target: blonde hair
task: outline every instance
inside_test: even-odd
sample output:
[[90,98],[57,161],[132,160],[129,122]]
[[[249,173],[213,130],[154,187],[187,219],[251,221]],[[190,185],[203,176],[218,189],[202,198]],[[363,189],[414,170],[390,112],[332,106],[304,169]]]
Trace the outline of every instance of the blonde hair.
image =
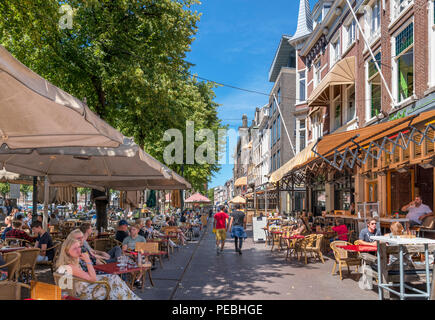
[[397,221],[396,221],[392,223],[390,227],[391,233],[394,235],[400,235],[402,234],[404,229],[401,223]]
[[79,263],[78,258],[74,258],[69,255],[69,251],[72,246],[76,243],[80,243],[79,241],[72,238],[67,238],[62,245],[59,257],[56,264],[56,268],[67,265],[75,264]]
[[80,233],[83,234],[83,232],[79,229],[75,229],[71,231],[66,240],[74,239],[75,241],[75,236]]

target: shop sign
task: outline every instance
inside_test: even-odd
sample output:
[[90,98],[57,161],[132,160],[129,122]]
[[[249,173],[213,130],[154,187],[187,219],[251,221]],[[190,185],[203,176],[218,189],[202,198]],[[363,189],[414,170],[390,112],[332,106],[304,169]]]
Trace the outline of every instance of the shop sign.
[[397,111],[397,112],[392,115],[390,115],[389,120],[394,120],[402,118],[418,113],[435,109],[435,93],[432,93],[432,94],[416,102],[402,110]]

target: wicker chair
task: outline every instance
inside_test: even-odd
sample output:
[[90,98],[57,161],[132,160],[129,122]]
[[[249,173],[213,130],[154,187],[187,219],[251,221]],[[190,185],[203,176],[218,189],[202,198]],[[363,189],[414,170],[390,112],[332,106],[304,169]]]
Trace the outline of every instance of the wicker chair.
[[24,239],[18,238],[6,238],[4,242],[7,246],[16,245],[23,247],[30,247],[34,245],[30,242]]
[[[103,280],[104,281],[94,281],[96,282],[89,281],[73,276],[70,277],[70,278],[72,282],[72,286],[69,288],[62,288],[65,284],[63,283],[62,278],[66,275],[55,272],[54,271],[53,275],[56,285],[60,286],[61,288],[66,291],[69,296],[79,298],[80,300],[80,297],[76,295],[76,291],[77,285],[81,282],[87,283],[90,284],[94,284],[96,285],[94,289],[92,291],[92,298],[94,300],[98,300],[95,296],[96,291],[102,287],[106,288],[106,294],[103,300],[109,300],[111,288],[108,282]],[[68,284],[68,279],[67,282]]]
[[148,242],[144,243],[139,241],[136,245],[135,251],[139,251],[145,255],[149,257],[157,258],[158,259],[161,266],[163,269],[162,256],[162,255],[166,255],[166,251],[160,251],[159,248],[159,243],[157,242]]
[[26,284],[21,283],[12,281],[1,281],[0,284],[0,300],[21,300],[21,288],[25,288],[30,290],[30,286]]
[[323,239],[323,234],[316,234],[314,240],[314,245],[308,245],[305,249],[305,250],[307,253],[311,253],[315,255],[324,263],[323,255],[321,251],[321,246]]
[[307,253],[308,253],[307,248],[313,247],[313,244],[315,240],[317,237],[317,235],[313,234],[309,234],[311,235],[307,235],[303,240],[302,238],[298,247],[298,250],[301,254],[298,258],[299,261],[303,254],[305,258],[305,264],[309,263],[308,262],[308,258]]
[[21,256],[19,252],[11,252],[3,255],[3,257],[6,263],[0,267],[3,268],[8,268],[8,281],[17,281],[18,279],[18,272],[20,265],[20,260]]
[[361,264],[361,258],[359,257],[349,257],[347,251],[343,249],[337,247],[337,246],[342,245],[352,245],[351,243],[344,241],[335,241],[330,244],[331,249],[332,249],[334,254],[335,260],[332,272],[331,274],[335,273],[336,266],[338,265],[339,272],[341,281],[343,279],[342,274],[342,267],[345,266],[347,267],[349,275],[350,275],[350,266],[355,266],[357,267],[356,271],[358,271],[358,268]]
[[29,249],[25,249],[17,251],[21,254],[20,261],[20,265],[18,273],[21,279],[25,274],[25,281],[29,281],[30,274],[32,279],[36,281],[37,280],[35,272],[35,269],[37,258],[40,253],[40,249],[38,248],[31,248]]
[[60,254],[60,248],[62,244],[62,242],[60,241],[55,241],[52,247],[46,249],[48,250],[45,251],[54,250],[54,256],[52,261],[48,260],[47,261],[43,261],[36,263],[39,265],[45,265],[50,266],[52,272],[54,272],[54,266]]

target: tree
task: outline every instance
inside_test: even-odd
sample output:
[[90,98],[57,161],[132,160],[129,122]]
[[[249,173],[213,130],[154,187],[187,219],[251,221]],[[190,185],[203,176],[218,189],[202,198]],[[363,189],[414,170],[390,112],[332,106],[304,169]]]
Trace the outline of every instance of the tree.
[[28,193],[33,191],[33,187],[32,185],[22,184],[20,186],[20,191],[22,194],[24,198],[24,203],[26,206],[26,201],[28,194]]
[[213,204],[214,202],[214,188],[210,189],[207,191],[207,196],[212,202]]
[[85,195],[85,207],[88,201],[87,198],[87,194],[91,192],[91,189],[89,188],[77,188],[78,193],[81,195]]
[[6,198],[6,196],[10,191],[10,187],[9,183],[0,183],[0,193],[2,194],[3,198]]
[[[22,62],[57,86],[79,98],[86,98],[88,106],[110,124],[129,136],[133,136],[136,142],[154,157],[162,161],[164,146],[168,144],[162,140],[164,132],[171,127],[184,131],[186,120],[194,120],[196,129],[209,128],[216,132],[222,126],[217,116],[217,105],[214,101],[213,85],[197,81],[189,72],[190,64],[184,60],[194,39],[200,14],[191,8],[198,0],[64,0],[1,0],[0,5],[0,42]],[[184,176],[198,191],[205,191],[203,186],[220,167],[214,164],[185,165]],[[59,21],[64,13],[59,13],[60,4],[70,5],[73,10],[72,29],[61,29]],[[180,173],[180,165],[171,165],[172,169]],[[201,143],[195,142],[196,147]]]

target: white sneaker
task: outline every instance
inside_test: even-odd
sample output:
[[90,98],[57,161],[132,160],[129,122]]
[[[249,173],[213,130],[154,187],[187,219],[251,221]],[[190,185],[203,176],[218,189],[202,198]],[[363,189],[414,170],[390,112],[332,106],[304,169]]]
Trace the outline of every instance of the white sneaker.
[[216,252],[218,256],[220,252],[220,251],[219,247],[216,247]]

